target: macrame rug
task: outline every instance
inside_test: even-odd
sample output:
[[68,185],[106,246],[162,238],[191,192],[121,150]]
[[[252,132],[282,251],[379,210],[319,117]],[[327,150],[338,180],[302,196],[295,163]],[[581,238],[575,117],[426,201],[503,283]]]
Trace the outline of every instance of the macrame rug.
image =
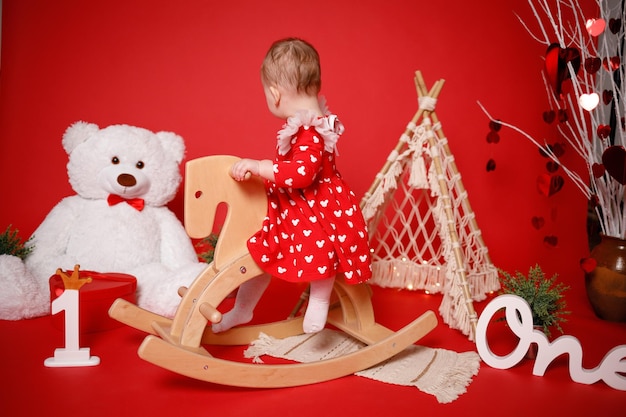
[[[391,384],[417,387],[421,391],[435,396],[440,403],[449,403],[465,392],[473,377],[478,374],[480,363],[479,355],[472,351],[461,353],[443,349],[411,345],[402,352],[374,367],[356,373],[355,375]],[[305,363],[329,359],[353,352],[365,346],[362,342],[358,341],[343,333],[324,328],[321,332],[294,336],[283,339],[277,339],[262,333],[243,353],[246,358],[253,358],[253,362],[262,363],[260,356],[265,355]]]

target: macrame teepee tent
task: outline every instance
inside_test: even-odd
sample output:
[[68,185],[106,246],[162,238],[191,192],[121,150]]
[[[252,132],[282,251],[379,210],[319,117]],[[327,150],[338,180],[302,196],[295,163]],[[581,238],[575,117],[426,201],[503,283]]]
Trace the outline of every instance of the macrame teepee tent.
[[477,317],[473,305],[474,300],[479,301],[485,298],[487,293],[499,289],[497,270],[491,262],[450,149],[434,109],[444,81],[439,79],[428,92],[421,74],[418,70],[415,77],[419,106],[418,110],[360,203],[368,225],[373,256],[373,277],[370,282],[379,286],[405,288],[444,294],[439,310],[444,320],[450,327],[463,331],[473,341]]

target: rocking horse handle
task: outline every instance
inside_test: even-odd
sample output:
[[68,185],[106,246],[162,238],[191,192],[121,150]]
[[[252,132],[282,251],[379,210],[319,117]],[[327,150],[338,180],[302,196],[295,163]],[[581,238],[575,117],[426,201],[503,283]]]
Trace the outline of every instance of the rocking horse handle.
[[184,206],[185,228],[190,237],[199,239],[207,237],[213,232],[217,211],[221,203],[225,203],[227,212],[219,236],[214,255],[214,267],[218,270],[230,261],[248,252],[246,241],[261,228],[263,219],[267,213],[267,198],[263,181],[258,177],[250,177],[245,181],[237,182],[230,175],[230,168],[241,158],[225,155],[214,155],[191,160],[186,163],[186,170]]

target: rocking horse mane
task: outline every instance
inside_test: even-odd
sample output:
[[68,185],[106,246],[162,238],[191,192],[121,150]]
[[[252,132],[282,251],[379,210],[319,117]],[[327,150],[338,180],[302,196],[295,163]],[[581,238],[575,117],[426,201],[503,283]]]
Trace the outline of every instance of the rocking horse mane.
[[187,162],[185,170],[184,217],[185,228],[190,237],[199,239],[207,237],[212,233],[218,207],[221,203],[225,203],[227,211],[219,236],[214,255],[213,267],[219,270],[223,267],[224,263],[237,258],[247,252],[247,239],[261,228],[262,221],[267,212],[267,198],[262,179],[253,176],[249,180],[238,182],[229,175],[230,167],[241,158],[227,155],[214,155],[195,159]]

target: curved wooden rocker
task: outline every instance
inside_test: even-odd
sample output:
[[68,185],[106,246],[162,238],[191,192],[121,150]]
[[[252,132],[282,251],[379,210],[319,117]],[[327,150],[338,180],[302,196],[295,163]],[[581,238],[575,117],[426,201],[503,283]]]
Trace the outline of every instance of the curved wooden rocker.
[[247,251],[246,240],[259,230],[267,209],[267,200],[262,182],[258,177],[238,183],[228,175],[231,165],[239,159],[232,156],[209,156],[187,162],[185,192],[185,228],[192,238],[203,238],[211,233],[217,208],[220,203],[226,203],[228,209],[216,248],[213,261],[202,274],[198,276],[190,286],[179,290],[182,299],[173,320],[142,309],[122,299],[115,300],[108,313],[114,319],[150,334],[144,340],[139,349],[139,356],[150,362],[183,375],[214,383],[244,387],[283,387],[311,384],[341,377],[366,369],[386,360],[400,352],[436,327],[437,319],[433,311],[428,311],[396,332],[376,323],[371,302],[371,294],[367,284],[349,285],[337,278],[334,289],[334,301],[327,322],[367,345],[357,351],[337,358],[302,364],[257,364],[222,360],[211,355],[202,345],[246,345],[257,339],[261,332],[277,338],[302,334],[302,316],[267,324],[240,326],[218,334],[212,333],[210,324],[219,322],[222,318],[218,308],[224,299],[246,281],[262,273]]

